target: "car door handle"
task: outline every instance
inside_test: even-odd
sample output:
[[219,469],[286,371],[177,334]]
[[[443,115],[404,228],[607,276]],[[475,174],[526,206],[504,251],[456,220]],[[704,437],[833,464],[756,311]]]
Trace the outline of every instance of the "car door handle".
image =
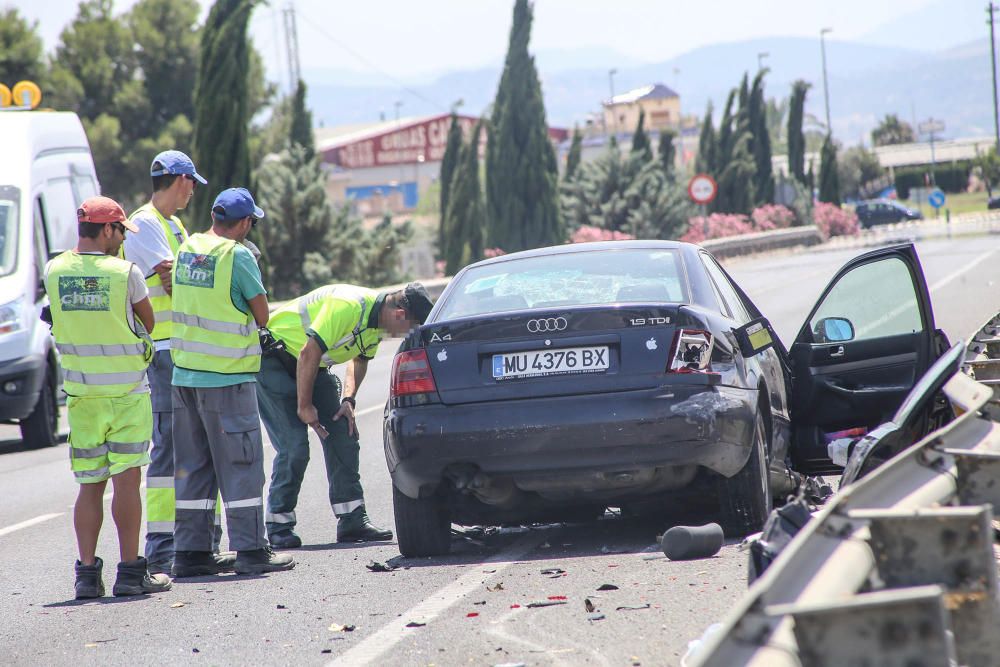
[[829,357],[833,358],[837,358],[845,356],[845,349],[842,345],[831,349]]

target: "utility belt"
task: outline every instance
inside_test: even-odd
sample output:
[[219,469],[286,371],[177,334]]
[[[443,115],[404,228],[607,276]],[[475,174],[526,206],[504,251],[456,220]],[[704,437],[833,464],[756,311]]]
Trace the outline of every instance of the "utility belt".
[[270,331],[265,328],[261,328],[258,333],[260,337],[261,351],[263,357],[272,357],[278,360],[286,372],[295,380],[296,375],[297,361],[292,354],[287,351],[285,344],[282,340],[276,338]]

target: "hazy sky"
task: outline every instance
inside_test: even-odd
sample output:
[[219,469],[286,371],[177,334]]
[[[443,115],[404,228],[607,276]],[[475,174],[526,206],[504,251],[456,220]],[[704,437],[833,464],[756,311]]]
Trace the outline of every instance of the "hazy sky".
[[[831,39],[855,40],[880,27],[932,5],[941,7],[944,0],[619,0],[536,0],[532,45],[534,51],[602,46],[641,62],[657,62],[709,43],[779,35],[816,36],[821,27],[833,28]],[[372,71],[354,52],[377,69],[402,77],[479,66],[498,61],[505,52],[513,0],[295,0],[302,67],[306,69],[329,68]],[[0,7],[13,5],[38,23],[48,50],[56,44],[60,31],[76,14],[77,0],[0,0]],[[277,63],[284,67],[284,51],[280,36],[280,10],[289,0],[274,0],[256,10],[250,30],[272,73]],[[927,49],[950,47],[964,36],[942,29],[939,44],[923,42],[912,46]],[[954,7],[967,14],[973,7],[978,15],[985,3],[975,0],[947,0],[948,12]],[[116,12],[126,11],[136,0],[116,0]],[[975,26],[972,38],[986,34],[985,26]],[[210,2],[200,0],[205,13]],[[901,36],[908,27],[900,24]]]

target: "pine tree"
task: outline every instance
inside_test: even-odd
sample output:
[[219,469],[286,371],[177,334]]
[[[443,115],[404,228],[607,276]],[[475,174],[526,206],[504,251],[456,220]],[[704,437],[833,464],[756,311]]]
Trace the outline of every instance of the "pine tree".
[[445,254],[445,218],[448,207],[451,188],[455,171],[459,161],[462,145],[462,133],[457,114],[452,112],[446,147],[442,160],[439,177],[440,193],[437,253],[439,257],[443,258]]
[[808,185],[805,172],[805,140],[803,129],[804,104],[810,84],[802,80],[797,80],[793,85],[792,93],[789,111],[787,131],[788,157],[788,167],[790,175],[804,185]]
[[489,244],[509,252],[559,243],[566,237],[558,205],[558,171],[554,149],[548,137],[541,87],[533,58],[528,51],[533,9],[527,0],[516,0],[507,54],[490,121],[486,161],[486,200]]
[[837,150],[831,134],[827,134],[821,149],[821,158],[819,180],[819,201],[831,203],[839,206],[841,202],[837,160]]
[[306,84],[299,79],[292,102],[292,111],[290,133],[291,143],[300,145],[305,151],[306,158],[311,160],[315,154],[315,145],[312,126],[312,115],[306,106]]
[[582,135],[577,126],[574,130],[570,147],[568,152],[566,165],[563,179],[566,181],[572,180],[580,164],[582,151]]
[[717,142],[712,118],[713,112],[713,106],[709,100],[700,133],[698,152],[695,165],[696,172],[713,175],[716,173],[717,157]]
[[753,139],[752,144],[756,170],[754,186],[756,205],[773,203],[774,197],[774,188],[771,145],[767,119],[767,109],[764,97],[764,88],[763,79],[768,69],[761,69],[754,78],[750,94],[750,127]]
[[675,176],[675,168],[676,150],[673,142],[676,136],[675,132],[671,130],[662,130],[660,134],[658,148],[658,159],[661,167],[665,175],[672,180]]
[[[30,24],[15,7],[0,10],[0,82],[10,87],[22,80],[33,80],[41,86],[44,94],[46,86],[43,78],[46,72],[42,39],[38,33],[38,21]],[[21,104],[18,99],[15,104]]]
[[476,125],[467,143],[463,144],[452,182],[448,206],[445,216],[445,236],[443,254],[446,264],[446,275],[453,275],[467,263],[482,258],[484,245],[483,202],[479,176],[479,160],[478,155],[482,124],[481,119]]
[[644,110],[640,109],[639,119],[634,133],[632,139],[631,151],[637,153],[643,154],[647,160],[652,159],[652,149],[649,137],[644,128],[645,115]]
[[229,187],[250,187],[250,166],[248,156],[248,126],[251,114],[249,89],[250,47],[247,31],[250,16],[257,0],[217,0],[210,11],[202,31],[201,50],[195,94],[193,157],[200,173],[211,183],[208,187],[197,188],[188,215],[195,230],[209,227],[211,203],[218,192]]

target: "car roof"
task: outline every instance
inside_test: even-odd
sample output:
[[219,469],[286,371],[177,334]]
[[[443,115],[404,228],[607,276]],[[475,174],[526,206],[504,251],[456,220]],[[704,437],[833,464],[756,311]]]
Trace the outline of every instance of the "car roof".
[[465,268],[470,268],[499,263],[518,259],[586,252],[631,249],[655,249],[689,251],[697,250],[700,246],[685,242],[670,240],[621,240],[617,241],[603,241],[580,243],[576,243],[545,247],[522,251],[487,259],[471,264]]

